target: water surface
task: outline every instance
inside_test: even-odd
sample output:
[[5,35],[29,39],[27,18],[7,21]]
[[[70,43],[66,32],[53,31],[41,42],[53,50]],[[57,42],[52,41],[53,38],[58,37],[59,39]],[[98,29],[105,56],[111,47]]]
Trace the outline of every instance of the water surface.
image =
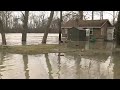
[[[27,33],[27,40],[26,44],[29,45],[36,45],[41,44],[42,40],[44,34],[42,33]],[[21,38],[22,38],[22,34],[20,33],[7,33],[6,36],[7,45],[22,45]],[[58,34],[54,33],[50,33],[49,35],[48,33],[47,44],[58,44],[58,39],[59,41],[58,36]],[[0,36],[0,44],[2,44],[1,35]]]
[[111,79],[118,78],[120,77],[120,73],[118,73],[120,65],[117,60],[119,59],[119,55],[108,55],[110,54],[98,55],[96,53],[96,57],[94,59],[94,56],[81,56],[77,54],[73,53],[51,53],[45,54],[29,55],[13,54],[1,52],[0,55],[0,78],[3,79]]
[[[113,52],[111,51],[115,48],[115,44],[112,42],[101,42],[91,43],[87,41],[88,42],[69,42],[64,45],[67,47],[72,48],[76,48],[76,50],[80,49],[81,50],[92,50],[94,51],[101,50],[105,53],[97,53],[94,55],[82,55],[82,56],[78,53],[72,53],[74,52],[68,53],[56,53],[38,54],[34,55],[24,54],[19,54],[13,53],[15,54],[7,53],[4,51],[0,51],[0,78],[3,79],[120,79],[120,62],[119,58],[120,56],[120,52]],[[43,34],[37,33],[38,34],[31,33],[27,34],[27,45],[32,45],[32,44],[36,45],[41,44]],[[7,34],[6,33],[7,45],[22,45],[21,42],[21,34],[16,34],[11,33]],[[48,35],[47,44],[58,44],[58,34],[50,34]],[[0,39],[0,45],[1,43],[1,37]]]

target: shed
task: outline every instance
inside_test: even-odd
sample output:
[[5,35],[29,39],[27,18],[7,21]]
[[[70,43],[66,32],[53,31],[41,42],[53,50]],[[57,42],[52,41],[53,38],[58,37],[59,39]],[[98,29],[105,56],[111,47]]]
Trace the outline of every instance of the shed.
[[68,40],[73,41],[86,41],[87,37],[86,36],[86,30],[85,29],[81,29],[73,27],[71,28],[69,28],[68,31]]

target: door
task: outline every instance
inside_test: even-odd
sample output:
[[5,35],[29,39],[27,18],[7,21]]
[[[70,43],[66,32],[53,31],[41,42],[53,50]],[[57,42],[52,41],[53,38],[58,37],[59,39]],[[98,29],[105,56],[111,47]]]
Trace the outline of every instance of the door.
[[112,40],[112,33],[108,33],[107,38],[108,40]]

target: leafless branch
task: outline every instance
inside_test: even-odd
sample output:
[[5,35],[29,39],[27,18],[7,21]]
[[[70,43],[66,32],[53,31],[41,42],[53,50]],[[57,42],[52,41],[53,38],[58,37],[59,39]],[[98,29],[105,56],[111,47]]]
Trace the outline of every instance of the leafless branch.
[[24,18],[25,16],[25,15],[21,10],[21,12],[23,16]]

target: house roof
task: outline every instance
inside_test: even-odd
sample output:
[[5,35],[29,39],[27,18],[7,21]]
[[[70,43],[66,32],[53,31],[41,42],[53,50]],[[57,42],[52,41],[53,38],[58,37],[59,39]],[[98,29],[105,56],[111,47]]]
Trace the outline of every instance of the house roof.
[[63,25],[62,24],[62,28],[66,28],[77,27],[94,27],[101,28],[107,21],[109,23],[109,27],[113,27],[112,26],[108,19],[100,20],[81,20],[75,19],[77,20],[70,20]]

